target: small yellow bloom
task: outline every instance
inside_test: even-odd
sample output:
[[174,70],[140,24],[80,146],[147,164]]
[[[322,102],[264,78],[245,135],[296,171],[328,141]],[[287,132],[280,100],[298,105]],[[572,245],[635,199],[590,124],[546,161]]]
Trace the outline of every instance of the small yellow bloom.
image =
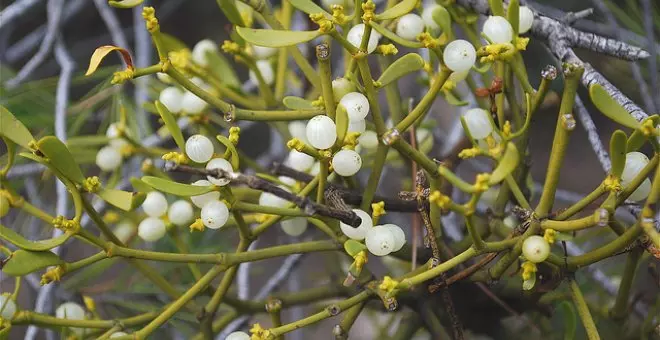
[[101,187],[101,183],[98,177],[96,176],[86,177],[82,184],[83,189],[88,192],[93,193],[97,192]]
[[148,6],[143,8],[142,15],[145,21],[147,29],[150,33],[154,33],[159,31],[159,24],[158,20],[155,15],[155,9],[152,7]]
[[556,231],[553,229],[546,229],[543,237],[549,244],[553,244],[556,240]]
[[120,216],[117,212],[113,211],[107,211],[104,215],[103,217],[103,221],[108,224],[112,224],[116,223],[120,220]]
[[319,96],[317,100],[311,102],[312,106],[321,108],[325,107],[325,105],[324,100],[322,96]]
[[327,33],[331,32],[334,28],[334,24],[331,20],[327,19],[323,13],[314,13],[309,15],[310,19],[319,26],[319,31],[323,33]]
[[486,173],[481,173],[483,174],[479,174],[476,176],[476,180],[474,186],[475,190],[482,192],[486,191],[490,187],[489,182],[490,178],[490,174]]
[[604,186],[606,190],[611,191],[615,191],[617,192],[622,190],[622,186],[620,182],[620,179],[610,174],[606,178],[603,183]]
[[200,231],[204,231],[205,229],[205,227],[201,219],[202,218],[198,218],[189,226],[190,232],[196,231],[194,230]]
[[229,136],[228,138],[230,142],[234,145],[237,145],[239,141],[240,135],[240,127],[234,126],[229,129]]
[[127,69],[120,71],[115,72],[111,80],[111,83],[116,85],[118,84],[122,84],[127,81],[133,79],[134,73],[134,69],[132,68],[127,68]]
[[443,194],[439,191],[437,190],[432,192],[429,196],[429,201],[432,203],[436,204],[441,210],[445,211],[448,209],[451,202],[451,198],[446,195]]
[[529,38],[527,37],[518,37],[514,39],[516,49],[519,50],[526,50],[526,48],[529,42]]
[[459,152],[458,156],[462,159],[466,159],[475,157],[481,154],[482,154],[482,150],[477,147],[471,147],[473,148],[464,149]]
[[376,7],[373,1],[372,0],[368,0],[368,1],[362,4],[361,6],[363,10],[362,20],[366,23],[367,23],[374,19],[375,15],[375,11],[374,13]]
[[187,163],[187,158],[184,154],[176,152],[168,152],[161,157],[163,160],[168,161],[174,162],[176,164],[183,164]]
[[382,45],[378,45],[376,51],[379,53],[383,55],[395,55],[398,53],[398,49],[392,44],[384,44]]
[[399,282],[393,279],[389,276],[385,276],[383,280],[380,284],[378,288],[388,293],[395,289],[398,286]]
[[230,41],[231,40],[225,40],[221,46],[221,48],[225,53],[232,54],[236,54],[240,52],[241,50],[240,46],[238,43]]
[[263,328],[259,323],[255,323],[251,329],[250,328],[250,333],[252,333],[251,339],[254,340],[266,340],[270,338],[271,334],[270,330],[266,329]]
[[94,299],[89,296],[84,295],[83,297],[83,301],[86,307],[89,311],[94,312],[96,309],[96,305]]
[[294,149],[300,152],[302,151],[305,145],[305,143],[301,140],[297,138],[292,138],[286,144],[289,149]]
[[523,280],[527,281],[531,278],[533,274],[537,272],[537,267],[535,263],[529,261],[525,261],[521,266],[523,270],[522,272],[522,276]]
[[332,5],[332,14],[334,22],[340,25],[342,25],[348,21],[347,17],[344,13],[344,7],[341,5],[334,4],[336,5]]
[[386,214],[385,207],[385,203],[382,201],[374,203],[371,204],[373,212],[372,214],[374,217],[378,217]]
[[426,48],[432,49],[437,47],[439,43],[438,40],[434,39],[428,32],[422,32],[417,38],[417,40],[423,44]]
[[44,274],[42,276],[40,281],[40,285],[44,285],[48,284],[52,282],[59,282],[61,278],[61,277],[65,272],[64,268],[61,266],[57,266],[50,269]]

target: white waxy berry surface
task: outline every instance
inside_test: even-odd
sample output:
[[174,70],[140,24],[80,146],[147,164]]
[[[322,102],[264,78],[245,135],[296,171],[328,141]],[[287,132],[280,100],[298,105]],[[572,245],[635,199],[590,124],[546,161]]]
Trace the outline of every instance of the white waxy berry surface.
[[[199,208],[202,208],[207,202],[218,200],[220,196],[220,193],[216,191],[212,191],[207,193],[190,197],[193,204]],[[199,186],[211,186],[213,185],[210,181],[206,180],[199,180],[192,183],[192,185]]]
[[225,225],[229,217],[229,210],[225,203],[221,201],[213,201],[208,203],[202,208],[201,213],[201,220],[205,226],[211,229],[219,229]]
[[471,136],[475,139],[483,139],[490,135],[493,130],[491,122],[489,118],[489,114],[487,111],[480,108],[473,108],[466,112],[463,118]]
[[360,224],[357,228],[344,223],[340,221],[340,228],[345,235],[350,238],[356,240],[363,240],[365,237],[368,230],[373,227],[373,223],[372,219],[370,215],[364,211],[359,209],[353,209],[353,212],[355,212],[361,220]]
[[164,89],[160,92],[159,96],[159,100],[170,112],[174,113],[178,113],[182,110],[183,104],[182,100],[184,96],[184,92],[176,87],[172,86]]
[[142,205],[143,210],[148,216],[153,217],[160,217],[164,215],[167,211],[168,207],[168,203],[166,198],[161,192],[153,191],[148,193]]
[[357,173],[360,169],[362,165],[362,160],[359,154],[353,150],[340,150],[333,156],[332,163],[333,168],[335,172],[341,176],[351,176]]
[[350,92],[343,96],[340,101],[340,104],[343,105],[346,110],[348,116],[350,120],[357,120],[364,119],[368,114],[370,109],[370,105],[368,100],[366,96],[361,93],[357,92]]
[[335,123],[330,117],[323,115],[319,115],[311,118],[306,127],[306,134],[308,142],[314,147],[318,149],[327,149],[333,146],[337,138],[336,127]]
[[208,39],[204,39],[195,44],[192,51],[191,56],[193,62],[199,65],[204,67],[208,66],[209,62],[207,57],[208,53],[217,53],[218,49],[217,45],[213,41]]
[[472,44],[465,40],[458,39],[451,42],[445,47],[443,54],[443,60],[446,66],[453,71],[458,72],[469,70],[474,64],[476,60],[476,50]]
[[[352,27],[349,31],[347,35],[347,40],[354,46],[358,48],[360,47],[362,39],[364,34],[365,26],[364,24],[359,24]],[[367,44],[367,53],[372,53],[377,48],[378,42],[380,38],[380,34],[374,30],[372,30],[369,37],[369,40]]]
[[506,18],[499,16],[490,16],[485,22],[483,28],[483,33],[494,43],[505,43],[510,42],[513,38],[513,30],[511,25]]
[[205,163],[209,161],[212,157],[214,152],[214,147],[212,141],[207,137],[200,134],[196,134],[188,138],[185,144],[185,148],[186,154],[192,161],[199,163]]
[[519,34],[523,34],[529,31],[533,25],[534,15],[532,11],[529,7],[523,6],[522,5],[519,9]]
[[373,255],[380,256],[385,256],[389,254],[394,250],[395,246],[395,240],[394,236],[390,230],[384,226],[380,225],[372,227],[368,230],[365,236],[365,244],[367,248]]
[[417,36],[423,32],[425,26],[424,21],[419,15],[410,13],[399,18],[396,28],[396,34],[402,38],[408,40],[416,40]]
[[283,231],[288,235],[294,237],[301,236],[307,228],[307,222],[306,218],[302,217],[296,217],[281,221],[280,224]]
[[116,148],[112,146],[105,146],[99,150],[96,156],[96,164],[101,170],[106,171],[112,171],[116,169],[121,165],[122,161],[122,156],[120,151]]
[[194,217],[194,211],[192,205],[188,202],[184,200],[179,200],[170,205],[168,212],[168,217],[169,221],[178,226],[185,226],[189,225],[192,221]]
[[529,237],[523,242],[522,253],[529,262],[538,263],[542,262],[546,260],[550,253],[550,245],[542,236],[534,235]]
[[[226,160],[222,158],[214,158],[208,162],[206,166],[206,170],[219,169],[223,170],[227,172],[233,172],[233,169],[230,163]],[[212,183],[219,186],[223,186],[229,183],[231,180],[224,178],[218,178],[208,175],[207,179]]]
[[158,240],[164,236],[166,232],[166,227],[164,222],[162,219],[154,217],[148,217],[142,220],[138,226],[138,236],[145,241],[150,242],[154,242]]

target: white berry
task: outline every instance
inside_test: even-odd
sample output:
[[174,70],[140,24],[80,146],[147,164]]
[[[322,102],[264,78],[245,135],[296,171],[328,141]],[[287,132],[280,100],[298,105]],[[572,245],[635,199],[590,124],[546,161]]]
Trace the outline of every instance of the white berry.
[[[274,207],[281,208],[288,206],[290,202],[273,194],[266,192],[264,192],[260,195],[259,200],[259,205],[270,207]],[[285,188],[285,190],[289,191],[289,190]]]
[[365,132],[366,128],[366,122],[363,118],[358,120],[349,120],[349,123],[347,132],[356,132],[361,133]]
[[306,131],[306,127],[307,123],[303,121],[293,121],[289,122],[288,127],[289,132],[293,138],[297,138],[304,142],[307,142]]
[[493,128],[489,117],[489,113],[485,110],[480,108],[473,108],[466,112],[463,118],[471,136],[475,139],[483,139],[490,135],[493,130]]
[[370,109],[370,105],[368,100],[366,96],[361,93],[357,92],[350,92],[343,96],[340,101],[340,104],[343,105],[346,110],[348,116],[350,120],[356,120],[365,119]]
[[81,320],[85,319],[86,313],[82,306],[76,303],[71,302],[67,302],[62,304],[56,309],[55,314],[57,318],[62,319],[77,320]]
[[186,91],[183,95],[181,101],[181,109],[186,112],[192,114],[196,114],[201,112],[205,109],[207,105],[206,101],[205,101],[196,95],[189,91]]
[[445,47],[443,54],[443,60],[446,66],[453,71],[459,72],[469,70],[474,64],[476,60],[476,51],[473,45],[467,41],[459,39],[451,42]]
[[296,180],[292,178],[284,176],[279,176],[278,179],[279,181],[288,186],[292,186],[296,184]]
[[[362,38],[364,34],[365,26],[364,24],[359,24],[352,27],[347,34],[346,38],[351,44],[357,48],[359,48],[361,44]],[[380,38],[380,34],[373,29],[370,34],[369,39],[367,46],[367,53],[371,53],[377,48],[378,42]]]
[[283,231],[288,235],[294,237],[301,236],[307,228],[307,222],[306,218],[302,217],[296,217],[281,221],[280,224]]
[[257,59],[266,59],[276,54],[278,50],[275,48],[253,45],[252,48],[253,52],[253,56]]
[[128,242],[131,237],[135,234],[136,228],[134,224],[132,222],[128,221],[124,221],[120,223],[113,229],[113,234],[123,243],[124,243]]
[[213,144],[209,138],[200,134],[196,134],[188,138],[185,144],[185,151],[187,156],[193,161],[199,163],[205,163],[211,159],[214,152],[214,148]]
[[648,157],[644,154],[640,152],[628,152],[626,156],[624,168],[621,176],[621,180],[625,183],[624,186],[632,181],[642,170],[649,162]]
[[[190,197],[193,204],[199,208],[203,208],[203,207],[207,202],[218,200],[220,196],[220,193],[216,191],[212,191],[207,193]],[[206,180],[199,180],[192,183],[192,185],[199,186],[211,186],[213,185],[210,181]]]
[[388,228],[388,229],[392,234],[394,238],[394,247],[392,251],[395,252],[401,249],[406,242],[406,239],[405,234],[401,227],[397,225],[393,224],[385,224],[384,227]]
[[332,81],[332,86],[334,98],[337,103],[348,93],[356,91],[355,85],[349,80],[345,78],[338,78]]
[[[214,158],[208,162],[206,166],[206,170],[219,169],[223,170],[230,173],[234,170],[231,164],[226,160],[222,158]],[[225,178],[217,178],[213,176],[207,176],[207,179],[212,183],[219,186],[223,186],[229,183],[230,180]]]
[[228,208],[224,202],[220,201],[213,201],[208,203],[202,208],[201,213],[201,217],[203,224],[207,227],[211,229],[216,229],[220,228],[225,225],[229,217],[229,212]]
[[550,246],[548,242],[542,237],[537,235],[533,235],[524,240],[522,248],[522,253],[526,259],[534,263],[538,263],[542,262],[546,260],[550,253]]
[[225,339],[226,340],[249,340],[252,338],[247,333],[238,331],[237,332],[233,332],[228,335]]
[[356,174],[360,169],[362,165],[362,160],[359,154],[352,150],[340,150],[333,156],[332,163],[333,168],[335,172],[341,176],[347,177]]
[[152,191],[147,194],[146,198],[142,204],[142,208],[147,215],[151,217],[160,217],[164,215],[167,211],[168,207],[168,203],[166,197],[161,193],[157,191]]
[[128,335],[128,333],[123,332],[119,331],[121,332],[116,332],[109,336],[111,337],[108,338],[117,338],[119,337]]
[[155,217],[148,217],[142,220],[138,226],[138,236],[142,239],[147,242],[154,242],[158,240],[164,236],[166,232],[166,226],[163,220],[159,218]]
[[170,205],[168,212],[168,217],[169,221],[176,225],[181,226],[186,226],[193,220],[194,214],[193,208],[191,204],[184,200],[179,200]]
[[314,116],[307,124],[306,129],[306,136],[309,143],[314,147],[318,149],[327,149],[333,146],[337,138],[336,130],[336,126],[334,122],[330,117],[323,115]]
[[368,230],[365,236],[365,243],[368,250],[373,254],[377,256],[384,256],[390,254],[393,250],[395,246],[395,241],[394,236],[390,230],[386,226],[378,225],[380,226],[375,226],[369,229]]
[[372,149],[377,147],[378,145],[378,138],[377,134],[373,131],[369,130],[361,134],[358,140],[360,145],[367,149]]
[[355,240],[362,240],[365,238],[367,231],[373,227],[373,223],[372,219],[370,215],[364,211],[359,209],[353,209],[353,212],[361,219],[360,226],[356,227],[351,226],[340,221],[340,228],[343,233],[348,237]]
[[106,171],[111,171],[117,169],[121,164],[122,160],[122,156],[120,152],[117,148],[110,146],[105,146],[99,150],[96,156],[96,164],[101,170]]
[[519,33],[521,34],[525,33],[530,30],[533,24],[534,16],[533,12],[532,11],[529,7],[524,6],[520,6],[519,9]]
[[402,38],[408,40],[416,40],[417,36],[423,32],[425,24],[423,19],[419,15],[410,13],[399,18],[396,28],[396,34]]
[[1,318],[8,321],[12,319],[17,310],[17,307],[14,301],[10,297],[9,292],[4,294],[0,295],[0,310],[3,310],[0,314]]
[[159,80],[164,83],[167,84],[171,84],[175,81],[167,74],[162,72],[157,72],[156,75],[158,79]]
[[[120,135],[117,123],[113,123],[109,125],[109,126],[106,132],[106,137],[110,138],[109,145],[119,150],[125,146],[129,143]],[[124,133],[130,136],[129,131],[125,129]]]
[[218,50],[217,45],[212,41],[208,39],[204,39],[199,41],[193,48],[191,55],[192,61],[197,64],[204,67],[208,66],[208,61],[207,57],[208,53],[216,53]]
[[652,185],[651,181],[649,178],[645,178],[643,182],[634,190],[628,198],[628,200],[634,201],[637,202],[641,201],[646,200],[651,191]]
[[436,4],[432,4],[428,6],[424,6],[424,9],[421,16],[423,20],[425,26],[431,31],[438,33],[441,29],[441,28],[438,24],[433,18],[433,13],[436,9],[440,7],[440,6]]
[[490,39],[492,43],[506,43],[510,42],[513,38],[513,30],[511,25],[506,18],[499,16],[490,16],[485,22],[483,26],[483,33]]
[[172,86],[164,89],[160,92],[159,96],[159,100],[169,111],[173,113],[177,113],[181,111],[183,103],[182,102],[184,96],[184,92],[176,87]]
[[313,166],[315,161],[314,157],[308,155],[304,153],[300,152],[296,150],[291,150],[284,164],[289,167],[298,171],[303,172],[309,170]]
[[[273,69],[269,61],[265,60],[260,60],[256,62],[257,68],[261,74],[265,83],[268,85],[272,85],[274,81],[274,77],[275,77]],[[259,82],[255,72],[251,70],[249,73],[249,78],[253,83],[258,84]]]
[[470,69],[468,69],[463,71],[457,72],[455,71],[451,73],[448,79],[448,81],[450,81],[456,84],[466,79],[469,73]]

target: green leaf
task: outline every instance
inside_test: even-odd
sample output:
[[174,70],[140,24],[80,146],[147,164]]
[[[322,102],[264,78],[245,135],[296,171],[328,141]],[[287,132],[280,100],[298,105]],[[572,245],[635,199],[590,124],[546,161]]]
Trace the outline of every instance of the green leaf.
[[520,5],[519,0],[510,0],[509,3],[507,11],[507,18],[513,29],[514,35],[515,36],[518,34],[519,30],[519,11]]
[[402,16],[409,13],[414,9],[417,4],[418,0],[403,0],[394,6],[390,8],[379,14],[376,14],[375,17],[378,20],[385,20],[394,19]]
[[373,21],[368,24],[375,30],[381,34],[386,38],[390,40],[396,44],[411,48],[421,48],[424,46],[420,42],[412,41],[404,39],[397,35],[393,32],[382,26]]
[[609,118],[618,123],[624,126],[635,129],[639,128],[641,124],[631,116],[629,112],[613,99],[601,85],[597,84],[592,84],[589,89],[590,98],[598,109],[600,111]]
[[153,189],[151,186],[140,179],[136,177],[131,177],[129,181],[130,181],[132,185],[134,190],[137,192],[143,192],[147,193],[151,191],[153,191]]
[[155,101],[155,105],[168,130],[171,134],[174,140],[181,151],[181,152],[185,152],[185,141],[182,133],[174,117],[170,111],[161,103],[159,101]]
[[309,0],[286,0],[290,3],[296,8],[303,12],[308,14],[312,14],[323,13],[326,18],[331,19],[332,15],[319,6],[313,2]]
[[441,5],[437,5],[439,6],[432,12],[432,17],[435,22],[439,25],[443,33],[446,34],[449,39],[453,36],[451,16],[445,7]]
[[177,51],[188,48],[186,44],[177,38],[169,34],[161,32],[159,35],[162,45],[166,52]]
[[453,106],[464,106],[468,104],[468,102],[463,100],[462,100],[454,95],[453,91],[443,91],[443,93],[444,97],[447,102],[448,103]]
[[239,35],[247,42],[258,46],[273,47],[285,47],[307,42],[323,34],[317,30],[311,31],[293,31],[281,30],[257,29],[241,27],[237,27],[236,30]]
[[[645,137],[641,130],[638,129],[633,131],[628,139],[627,144],[627,152],[631,152],[639,150],[647,140],[646,135]],[[660,115],[654,115],[647,118],[653,122],[652,126],[657,126],[660,122]]]
[[489,4],[490,7],[493,14],[494,15],[500,16],[504,16],[505,14],[504,9],[503,0],[488,0]]
[[152,188],[162,192],[185,197],[201,195],[210,192],[214,190],[214,186],[199,186],[175,182],[170,180],[152,176],[142,176],[141,181]]
[[3,136],[11,140],[15,143],[24,147],[25,148],[29,148],[28,145],[34,138],[27,128],[6,108],[0,104],[0,136]]
[[143,3],[145,1],[143,0],[111,0],[107,3],[112,7],[126,9],[135,7]]
[[491,175],[489,181],[489,185],[494,185],[500,182],[514,170],[517,166],[519,162],[519,153],[514,143],[508,142],[505,150],[503,155],[500,159],[497,166]]
[[37,144],[40,151],[45,155],[48,160],[48,162],[64,176],[75,183],[80,184],[85,180],[83,173],[65,144],[55,137],[53,136],[46,136],[39,140]]
[[233,66],[222,54],[209,51],[206,55],[207,60],[208,64],[207,68],[211,74],[228,86],[236,88],[240,88],[241,84]]
[[336,109],[335,121],[336,125],[337,143],[339,145],[343,145],[343,142],[347,134],[349,124],[349,120],[347,112],[343,105],[339,104]]
[[229,21],[233,24],[239,26],[246,26],[237,8],[234,0],[217,0],[216,2]]
[[295,110],[317,110],[318,108],[312,105],[312,102],[299,97],[291,96],[285,96],[282,101],[284,105],[285,106],[290,109]]
[[530,279],[523,281],[522,288],[524,291],[532,290],[536,282],[536,275],[537,274],[533,273]]
[[377,81],[381,87],[385,86],[408,74],[422,69],[425,63],[423,58],[419,55],[415,53],[409,53],[397,59],[386,69],[383,72]]
[[624,168],[625,164],[627,144],[627,137],[625,133],[621,130],[617,130],[611,135],[610,145],[610,149],[611,169],[610,173],[615,177],[620,178]]
[[365,245],[357,240],[349,239],[344,244],[344,248],[347,253],[348,254],[353,257],[363,250],[367,249]]
[[15,232],[15,231],[0,224],[0,238],[12,244],[21,249],[33,251],[45,251],[56,247],[62,244],[70,238],[73,234],[66,233],[62,235],[55,238],[45,240],[35,241],[31,241],[26,239],[21,235]]
[[50,266],[56,266],[65,263],[57,255],[49,251],[31,251],[20,249],[12,253],[12,255],[7,261],[2,269],[2,272],[11,276],[22,276]]
[[125,211],[129,211],[133,209],[135,205],[136,196],[138,196],[138,193],[124,191],[122,190],[106,188],[101,188],[96,194],[108,203],[116,207]]
[[234,171],[237,171],[239,168],[239,155],[233,143],[231,143],[227,137],[221,135],[217,135],[216,137],[218,141],[224,145],[230,153],[230,157],[229,161],[231,164]]
[[572,304],[567,301],[563,301],[557,305],[558,314],[562,316],[562,323],[564,327],[564,340],[573,340],[577,329],[577,316],[574,309]]

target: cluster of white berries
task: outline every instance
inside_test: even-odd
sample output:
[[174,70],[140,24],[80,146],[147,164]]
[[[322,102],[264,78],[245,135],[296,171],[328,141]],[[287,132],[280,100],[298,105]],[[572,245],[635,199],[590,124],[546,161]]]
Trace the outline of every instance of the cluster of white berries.
[[472,138],[479,140],[483,139],[489,136],[493,131],[493,127],[490,118],[489,112],[483,109],[479,108],[474,108],[467,111],[462,118]]
[[[123,156],[121,150],[125,146],[129,144],[125,139],[121,137],[117,123],[112,124],[110,124],[106,132],[106,135],[110,140],[108,145],[103,147],[97,152],[96,159],[96,163],[99,168],[104,171],[112,171],[116,169],[121,165]],[[128,131],[123,131],[128,135]]]
[[522,253],[527,260],[534,263],[539,263],[545,261],[548,257],[550,253],[550,245],[543,236],[534,235],[525,239],[523,243],[522,249]]
[[[158,100],[172,113],[180,113],[184,112],[190,114],[197,114],[203,111],[207,106],[206,101],[189,91],[176,86],[169,86],[162,90],[159,94]],[[204,90],[208,92],[211,88],[210,85],[206,84],[201,78],[193,77],[190,81]]]
[[[346,40],[357,48],[359,48],[364,34],[365,28],[365,24],[359,24],[352,27],[347,34]],[[372,30],[370,34],[369,39],[367,45],[367,53],[372,53],[377,48],[379,40],[383,36],[375,30]]]
[[364,240],[367,248],[373,255],[380,256],[385,256],[402,248],[406,241],[405,234],[401,228],[395,224],[373,225],[373,220],[365,211],[358,209],[352,209],[361,220],[360,225],[356,228],[340,221],[340,228],[345,235],[350,238],[359,241]]
[[[625,187],[627,187],[649,162],[648,156],[640,152],[628,152],[626,156],[624,169],[621,176],[621,184]],[[628,200],[635,201],[641,201],[647,198],[651,190],[652,184],[649,178],[645,178],[641,184],[637,188],[628,198]]]

